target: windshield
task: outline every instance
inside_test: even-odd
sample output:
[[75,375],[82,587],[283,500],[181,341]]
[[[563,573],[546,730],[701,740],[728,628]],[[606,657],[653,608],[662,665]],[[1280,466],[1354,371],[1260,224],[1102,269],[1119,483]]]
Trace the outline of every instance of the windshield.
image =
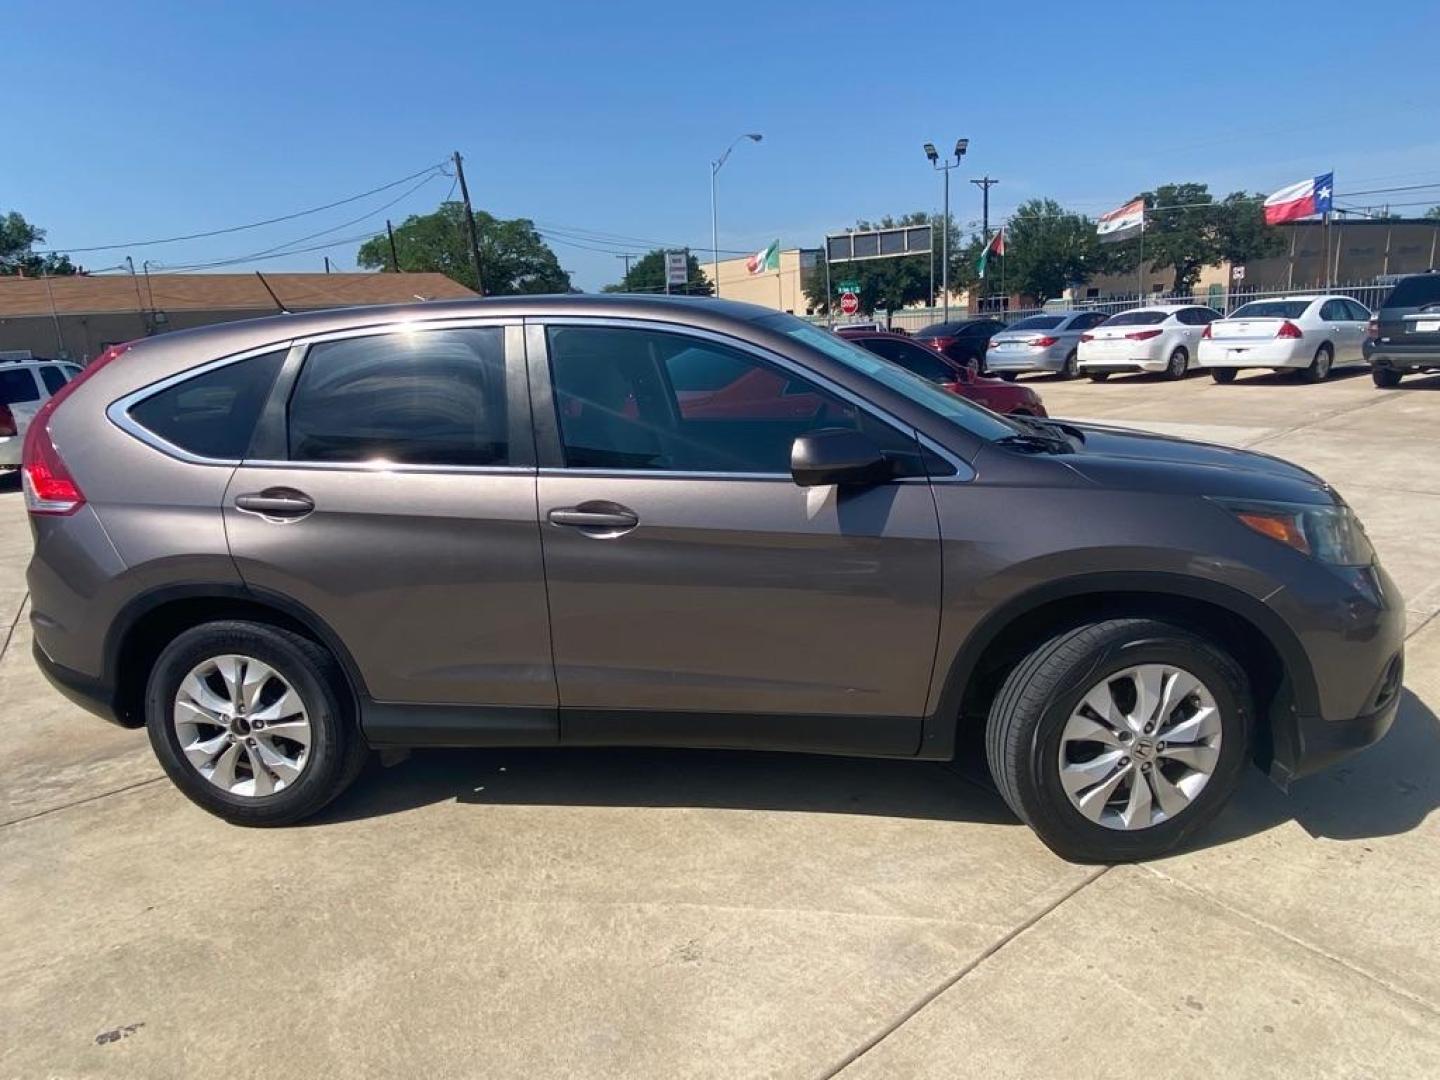
[[1134,310],[1117,314],[1108,319],[1102,326],[1152,325],[1164,322],[1171,313],[1166,311],[1146,310]]
[[1007,327],[1007,331],[1047,330],[1059,327],[1064,320],[1064,316],[1032,316],[1021,320]]
[[1312,302],[1307,300],[1285,300],[1281,301],[1258,301],[1243,305],[1228,316],[1229,319],[1268,318],[1297,319],[1302,316]]
[[779,314],[755,320],[756,325],[782,333],[796,341],[816,349],[837,361],[905,397],[936,415],[949,419],[980,438],[992,441],[1016,434],[1018,428],[997,415],[865,350],[854,343],[792,315]]

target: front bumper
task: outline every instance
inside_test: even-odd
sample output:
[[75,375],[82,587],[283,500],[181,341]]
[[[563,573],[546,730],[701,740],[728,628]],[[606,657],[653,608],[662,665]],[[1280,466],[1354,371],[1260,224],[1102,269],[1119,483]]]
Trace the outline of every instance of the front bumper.
[[1269,768],[1270,779],[1283,789],[1287,789],[1293,780],[1312,774],[1379,741],[1390,729],[1397,714],[1402,695],[1403,649],[1393,659],[1394,679],[1388,695],[1377,708],[1348,720],[1326,721],[1319,717],[1294,715],[1289,722],[1275,723],[1272,727],[1272,753]]

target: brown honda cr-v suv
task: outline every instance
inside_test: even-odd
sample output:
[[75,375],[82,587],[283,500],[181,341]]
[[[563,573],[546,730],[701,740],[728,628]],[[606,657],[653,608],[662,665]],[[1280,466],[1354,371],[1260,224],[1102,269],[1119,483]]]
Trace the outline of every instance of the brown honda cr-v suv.
[[637,297],[535,297],[288,315],[154,337],[87,371],[45,404],[28,431],[22,476],[36,543],[29,574],[36,660],[72,698],[126,726],[144,725],[167,774],[195,803],[237,824],[285,824],[318,811],[354,778],[371,747],[629,744],[760,748],[927,759],[947,759],[974,736],[1007,803],[1060,854],[1089,861],[1143,858],[1168,849],[1219,811],[1249,760],[1283,784],[1383,735],[1398,705],[1402,667],[1403,606],[1347,504],[1315,475],[1271,457],[1093,425],[995,416],[801,319],[731,302]]

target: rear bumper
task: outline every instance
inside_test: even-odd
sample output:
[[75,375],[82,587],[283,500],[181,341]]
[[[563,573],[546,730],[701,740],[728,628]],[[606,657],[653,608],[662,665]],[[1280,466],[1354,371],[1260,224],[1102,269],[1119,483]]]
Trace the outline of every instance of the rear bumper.
[[1363,347],[1363,357],[1373,367],[1405,371],[1440,370],[1440,348],[1396,348],[1385,343],[1373,342],[1367,340]]
[[1061,352],[1057,355],[1054,349],[1036,348],[1015,350],[989,350],[986,355],[986,369],[992,372],[1024,372],[1039,371],[1058,372],[1064,369],[1067,352]]
[[123,727],[118,715],[115,688],[98,679],[73,670],[55,662],[44,651],[37,640],[32,645],[32,653],[38,667],[52,685],[67,699],[89,712]]
[[1200,343],[1196,358],[1201,367],[1230,368],[1267,367],[1271,368],[1304,367],[1310,363],[1311,355],[1298,348],[1303,342],[1264,342],[1251,345],[1239,340],[1205,340]]

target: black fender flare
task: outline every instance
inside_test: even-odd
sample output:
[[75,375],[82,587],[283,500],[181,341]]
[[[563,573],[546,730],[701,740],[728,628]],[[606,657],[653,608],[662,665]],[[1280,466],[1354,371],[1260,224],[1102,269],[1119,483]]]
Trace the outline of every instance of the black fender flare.
[[988,647],[1015,621],[1054,602],[1092,595],[1099,597],[1116,594],[1140,595],[1160,601],[1176,596],[1209,604],[1245,621],[1267,640],[1284,666],[1294,709],[1303,715],[1319,715],[1319,695],[1312,666],[1296,634],[1275,611],[1255,596],[1218,581],[1162,571],[1114,571],[1079,575],[1047,582],[1017,594],[991,610],[970,632],[950,661],[937,704],[925,719],[920,756],[928,758],[947,758],[953,755],[961,722],[961,707],[967,687]]

